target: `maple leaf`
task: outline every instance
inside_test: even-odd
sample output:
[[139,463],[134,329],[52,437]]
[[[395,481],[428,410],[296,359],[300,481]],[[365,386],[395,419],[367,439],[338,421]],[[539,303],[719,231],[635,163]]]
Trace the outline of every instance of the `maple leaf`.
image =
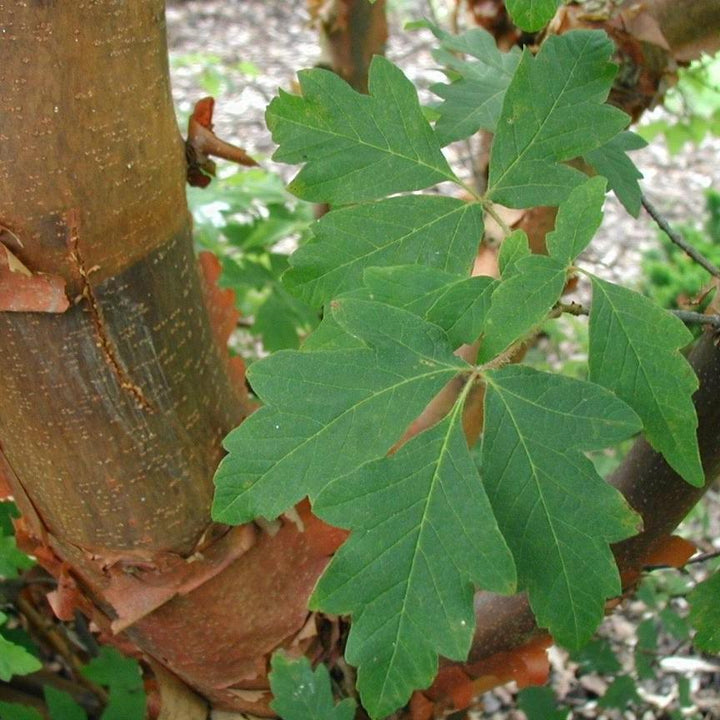
[[403,308],[441,327],[447,333],[450,343],[455,347],[463,343],[473,342],[482,333],[489,308],[492,293],[497,285],[497,280],[484,276],[461,278],[435,268],[411,265],[382,268],[370,268],[364,272],[364,282],[373,300]]
[[439,268],[452,273],[465,274],[469,272],[483,232],[482,209],[478,204],[469,204],[457,199],[438,196],[410,196],[391,198],[371,204],[343,208],[326,214],[313,228],[313,239],[293,254],[290,261],[292,268],[282,277],[286,287],[314,306],[321,305],[339,294],[362,284],[362,273],[367,267],[413,263]]
[[705,478],[700,459],[696,431],[699,424],[691,396],[698,387],[698,381],[691,367],[678,350],[692,342],[692,335],[678,318],[665,311],[649,299],[630,290],[593,277],[593,297],[589,329],[589,379],[610,389],[631,406],[642,419],[648,442],[665,457],[669,465],[691,484],[699,487],[704,484]]
[[627,405],[601,386],[519,366],[486,372],[485,427],[481,451],[481,474],[499,526],[513,554],[517,568],[519,587],[526,590],[539,625],[547,628],[559,643],[576,649],[589,639],[602,618],[605,600],[621,593],[620,579],[609,545],[637,533],[639,520],[618,491],[603,481],[583,452],[616,443],[641,429],[639,419]]
[[585,174],[561,163],[587,153],[605,144],[620,132],[629,122],[628,116],[605,103],[617,68],[609,61],[614,46],[604,33],[596,31],[574,31],[564,35],[548,37],[535,58],[526,50],[507,90],[491,153],[489,173],[488,197],[494,201],[512,207],[522,208],[543,205],[557,205],[564,200],[572,189],[585,180]]
[[394,456],[367,464],[349,477],[329,484],[314,503],[314,511],[333,524],[354,530],[316,586],[310,605],[334,613],[353,613],[353,622],[346,650],[346,659],[358,667],[358,686],[365,708],[374,717],[384,717],[407,701],[415,688],[428,686],[437,672],[438,654],[460,661],[468,655],[474,629],[473,586],[510,594],[514,589],[515,575],[512,557],[498,529],[462,430],[462,401],[446,419],[409,441]]
[[559,206],[554,230],[546,235],[546,243],[549,253],[567,266],[587,247],[600,226],[603,217],[602,210],[605,197],[606,179],[602,177],[595,177],[574,188],[563,203]]
[[270,103],[266,115],[267,124],[279,147],[272,158],[278,162],[307,163],[288,187],[291,192],[308,201],[336,204],[360,203],[395,193],[425,188],[443,181],[458,181],[444,157],[434,132],[423,115],[414,86],[397,67],[381,56],[374,56],[369,69],[369,96],[358,93],[334,73],[321,69],[300,71],[299,79],[302,97],[283,92]]
[[[520,61],[521,53],[517,47],[506,53],[500,51],[492,35],[481,28],[474,28],[459,35],[452,35],[429,23],[420,23],[430,29],[440,41],[442,49],[433,51],[433,57],[449,69],[451,75],[459,76],[450,85],[439,83],[429,89],[445,101],[437,108],[439,116],[434,129],[442,145],[471,136],[480,129],[494,131],[499,118],[506,90]],[[468,61],[458,57],[457,53],[464,53],[476,59]]]
[[484,337],[478,358],[479,362],[487,362],[498,355],[515,341],[522,338],[547,317],[548,313],[559,298],[565,285],[566,269],[564,264],[551,257],[535,255],[520,258],[511,264],[512,271],[510,276],[497,285],[492,295],[484,324]]
[[313,499],[326,484],[370,460],[383,456],[441,387],[456,374],[469,366],[454,356],[443,330],[408,312],[373,302],[348,299],[333,303],[332,316],[346,332],[360,339],[367,347],[348,350],[306,352],[285,350],[252,365],[247,375],[257,395],[267,404],[226,437],[225,446],[229,452],[217,470],[213,515],[216,520],[238,524],[260,516],[274,518],[308,494]]
[[281,652],[275,652],[272,658],[269,677],[271,689],[274,696],[271,706],[284,720],[352,720],[355,714],[355,702],[349,697],[337,704],[334,703],[329,674],[325,665],[321,664],[313,671],[309,661],[306,657],[293,660]]
[[642,192],[639,182],[643,175],[628,156],[627,152],[645,147],[648,143],[637,134],[630,132],[622,132],[604,145],[586,154],[584,158],[599,174],[606,177],[609,185],[625,208],[634,217],[638,217],[641,207]]
[[506,8],[514,23],[523,30],[527,32],[535,32],[543,28],[554,16],[559,6],[562,4],[563,0],[506,0]]

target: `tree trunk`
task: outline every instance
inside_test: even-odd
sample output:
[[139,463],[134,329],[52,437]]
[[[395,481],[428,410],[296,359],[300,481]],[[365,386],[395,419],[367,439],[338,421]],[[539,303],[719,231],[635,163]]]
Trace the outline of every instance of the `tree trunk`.
[[3,95],[0,147],[0,258],[8,258],[0,284],[25,283],[21,312],[8,301],[0,307],[0,471],[23,513],[25,545],[62,582],[53,602],[57,613],[66,618],[79,606],[110,636],[118,633],[218,705],[268,714],[267,703],[232,687],[266,687],[264,656],[302,628],[308,619],[306,599],[332,548],[311,545],[312,534],[287,523],[273,539],[250,526],[231,529],[211,523],[212,476],[222,454],[221,439],[248,414],[244,384],[233,381],[228,353],[218,343],[203,297],[216,298],[212,313],[223,315],[222,296],[203,279],[193,254],[191,220],[185,200],[185,154],[170,98],[163,0],[108,0],[90,4],[0,2],[0,85]]
[[385,0],[378,0],[372,5],[366,0],[333,0],[327,3],[320,0],[308,0],[308,5],[311,15],[318,26],[322,56],[320,63],[335,72],[359,92],[368,93],[368,69],[373,56],[384,54],[388,33]]

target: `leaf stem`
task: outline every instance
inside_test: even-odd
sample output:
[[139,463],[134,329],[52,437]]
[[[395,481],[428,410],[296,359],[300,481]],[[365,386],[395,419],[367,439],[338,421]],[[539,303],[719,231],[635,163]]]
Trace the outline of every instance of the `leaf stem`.
[[503,233],[504,237],[506,237],[511,234],[512,230],[510,228],[495,210],[492,206],[492,203],[483,196],[479,198],[485,211],[489,216],[493,218],[500,227]]
[[716,266],[694,247],[690,244],[676,231],[672,228],[668,222],[647,198],[643,194],[641,201],[644,208],[656,223],[670,239],[676,245],[711,274],[715,277],[720,277],[720,269]]

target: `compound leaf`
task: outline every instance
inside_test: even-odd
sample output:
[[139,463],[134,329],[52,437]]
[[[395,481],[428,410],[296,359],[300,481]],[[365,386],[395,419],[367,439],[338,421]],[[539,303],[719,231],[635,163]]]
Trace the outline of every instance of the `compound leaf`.
[[513,21],[518,27],[527,32],[535,32],[541,29],[550,22],[563,0],[506,0],[506,8]]
[[549,253],[567,266],[587,247],[600,225],[603,217],[602,210],[605,197],[606,181],[604,177],[595,177],[574,188],[566,199],[559,207],[554,230],[546,236],[546,242]]
[[504,594],[514,591],[515,575],[512,557],[498,529],[462,431],[462,403],[458,403],[449,416],[429,430],[413,438],[394,455],[363,466],[349,478],[329,484],[318,497],[313,508],[324,520],[354,530],[317,585],[310,605],[334,613],[353,613],[353,622],[346,650],[346,659],[358,667],[358,687],[365,707],[373,718],[385,717],[406,702],[414,689],[429,685],[437,671],[437,654],[457,660],[466,659],[474,629],[473,590],[475,585]]
[[[427,24],[440,41],[442,49],[433,52],[433,57],[458,77],[450,84],[437,83],[430,90],[445,100],[437,109],[439,116],[434,127],[441,145],[469,137],[480,129],[495,131],[506,90],[520,61],[521,54],[517,47],[506,53],[499,51],[494,38],[485,30],[475,28],[458,35],[449,34],[431,24]],[[457,53],[464,53],[476,59],[468,61],[458,58]]]
[[586,179],[584,174],[561,163],[589,152],[605,144],[626,126],[629,120],[627,115],[605,103],[617,68],[608,60],[615,47],[603,32],[595,31],[573,31],[560,36],[549,37],[535,58],[527,49],[507,90],[491,153],[488,195],[492,200],[511,207],[522,208],[540,205],[557,205],[564,200],[572,189]]
[[468,365],[454,356],[443,330],[406,311],[369,301],[349,299],[333,302],[332,316],[343,329],[368,345],[363,349],[328,351],[283,351],[252,365],[247,377],[266,405],[225,438],[227,452],[215,476],[216,487],[213,514],[216,520],[238,524],[260,516],[274,518],[308,494],[312,498],[329,482],[354,470],[357,466],[384,455],[440,388]]
[[275,652],[271,661],[270,685],[274,698],[270,706],[284,720],[352,720],[355,713],[355,703],[350,697],[335,705],[333,698],[329,674],[325,665],[321,664],[313,671],[309,661],[305,656],[294,660],[280,652]]
[[369,69],[369,96],[358,93],[334,73],[319,68],[299,72],[301,97],[282,92],[269,105],[266,115],[267,124],[279,148],[272,157],[277,161],[305,165],[287,188],[297,196],[308,201],[336,204],[360,203],[400,192],[422,189],[447,180],[456,182],[456,178],[443,155],[435,133],[424,117],[413,85],[398,68],[381,56],[374,56]]
[[638,431],[641,423],[633,411],[613,394],[598,385],[517,366],[486,372],[485,429],[481,452],[481,472],[498,524],[513,554],[518,572],[519,587],[526,590],[539,625],[548,628],[557,642],[576,649],[588,640],[602,618],[605,600],[621,592],[618,572],[609,545],[633,534],[638,530],[638,518],[618,491],[602,481],[583,452],[611,445]]
[[609,186],[629,213],[634,217],[638,216],[641,208],[642,192],[638,181],[644,177],[629,157],[627,152],[645,147],[647,143],[643,138],[630,131],[621,133],[604,145],[586,154],[584,159],[600,174],[607,178]]
[[512,275],[498,284],[491,297],[491,304],[484,322],[485,335],[478,358],[480,362],[487,362],[505,349],[513,342],[523,337],[542,321],[559,298],[565,285],[566,273],[565,265],[550,257],[538,255],[531,255],[512,262]]
[[720,571],[716,573],[701,583],[687,596],[691,607],[689,617],[690,621],[697,631],[694,640],[694,644],[703,651],[711,653],[720,653],[720,601]]
[[463,275],[468,273],[483,233],[482,211],[479,205],[441,196],[409,196],[391,198],[371,204],[344,208],[328,213],[313,228],[313,240],[296,251],[291,257],[291,268],[283,277],[284,286],[314,306],[319,306],[343,292],[361,286],[363,270],[371,266],[414,264],[424,265]]
[[641,418],[649,443],[664,456],[670,466],[690,484],[700,487],[705,481],[699,455],[696,431],[698,423],[692,397],[699,384],[692,368],[678,350],[692,341],[692,336],[679,319],[666,312],[649,299],[630,290],[592,277],[593,297],[589,328],[589,379],[610,389],[631,406]]

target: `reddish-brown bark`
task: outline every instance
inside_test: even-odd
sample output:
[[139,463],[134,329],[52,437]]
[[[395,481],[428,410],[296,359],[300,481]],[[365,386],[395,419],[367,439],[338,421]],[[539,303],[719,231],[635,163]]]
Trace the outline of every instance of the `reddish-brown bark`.
[[359,92],[368,93],[368,69],[373,56],[384,54],[388,33],[385,0],[378,0],[373,5],[365,0],[308,0],[308,7],[312,16],[318,27],[322,54],[321,64],[325,65],[338,74]]

